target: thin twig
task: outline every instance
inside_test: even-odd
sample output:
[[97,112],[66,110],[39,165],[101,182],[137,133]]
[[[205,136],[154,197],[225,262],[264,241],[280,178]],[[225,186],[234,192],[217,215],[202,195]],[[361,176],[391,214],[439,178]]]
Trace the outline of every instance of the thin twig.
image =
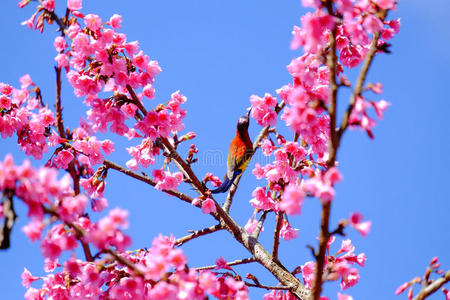
[[187,242],[200,236],[206,235],[223,229],[222,225],[220,224],[219,224],[206,228],[200,230],[194,231],[189,235],[179,238],[175,241],[175,245],[178,246],[180,246]]
[[[369,69],[378,50],[378,43],[380,36],[380,32],[375,32],[370,48],[365,58],[358,77],[356,82],[355,87],[351,96],[349,105],[345,113],[340,127],[338,131],[338,146],[342,137],[349,124],[349,119],[354,108],[357,97],[361,94]],[[383,21],[387,14],[387,10],[382,10],[379,17]]]
[[8,249],[10,246],[10,236],[11,232],[16,220],[17,216],[14,209],[13,200],[14,193],[9,190],[5,190],[4,195],[5,200],[3,202],[3,215],[4,221],[0,228],[0,249]]
[[279,239],[280,235],[280,230],[282,225],[283,217],[283,211],[279,211],[276,216],[276,224],[274,232],[273,243],[272,256],[274,260],[278,260]]
[[[246,258],[238,260],[237,260],[230,262],[227,263],[228,266],[232,266],[236,265],[245,264],[249,263],[256,262],[256,259],[254,258]],[[216,265],[210,265],[212,266],[208,266],[195,268],[197,271],[204,270],[214,269],[218,266]]]
[[412,299],[415,300],[422,300],[426,298],[430,295],[432,294],[445,284],[445,283],[450,282],[450,271],[447,271],[443,276],[435,280],[430,284],[425,287],[422,288],[418,295],[417,295]]
[[137,275],[141,277],[144,277],[145,274],[140,270],[137,268],[135,264],[112,249],[110,248],[108,249],[103,252],[108,253],[112,256],[120,263],[131,269]]
[[[329,130],[330,134],[329,151],[329,158],[327,162],[327,166],[330,167],[334,166],[337,154],[338,146],[338,141],[336,131],[337,99],[338,86],[336,80],[336,66],[337,62],[336,49],[336,45],[337,23],[333,29],[329,37],[330,41],[330,48],[327,60],[327,64],[329,69],[330,99],[328,112],[330,117],[330,126]],[[321,220],[319,242],[319,249],[316,258],[316,265],[312,290],[313,295],[312,299],[319,300],[321,295],[323,278],[323,271],[324,267],[327,243],[329,239],[329,221],[331,206],[331,201],[326,202],[322,202]],[[326,4],[329,15],[334,15],[333,8],[331,0],[327,0]]]
[[[113,162],[106,160],[104,160],[104,165],[108,168],[110,168],[118,171],[126,175],[139,180],[152,186],[156,186],[157,183],[152,179],[149,177],[135,172],[121,166]],[[176,197],[188,203],[192,204],[193,198],[181,192],[175,190],[171,190],[163,189],[162,191],[168,194]]]
[[[326,166],[331,167],[335,165],[338,148],[339,148],[342,136],[348,126],[348,121],[354,107],[357,96],[361,93],[369,68],[378,49],[377,45],[380,34],[375,33],[368,53],[364,61],[353,92],[350,99],[350,104],[345,113],[339,130],[336,133],[336,113],[337,93],[338,85],[336,81],[336,64],[337,60],[336,53],[336,26],[330,36],[330,52],[327,63],[330,71],[330,106],[329,110],[330,118],[330,130],[329,159]],[[322,288],[323,272],[327,243],[330,236],[329,229],[329,222],[331,207],[331,202],[322,202],[321,222],[321,226],[319,242],[319,249],[316,258],[316,264],[315,275],[313,285],[313,300],[319,300]],[[333,15],[331,2],[327,0],[327,6],[329,14]],[[384,19],[386,15],[386,11],[382,11],[380,19]]]
[[61,94],[61,84],[62,86],[61,79],[61,68],[57,67],[55,67],[56,77],[56,117],[57,129],[59,134],[61,138],[66,138],[64,128],[62,115]]
[[245,285],[249,286],[250,287],[254,287],[261,288],[269,290],[288,290],[291,288],[284,286],[269,286],[258,284],[260,285],[244,281]]
[[144,115],[147,115],[147,111],[138,98],[132,87],[128,84],[126,86],[127,90],[131,96],[134,104],[139,108]]
[[[65,224],[74,230],[77,238],[80,242],[82,246],[85,255],[86,261],[91,262],[95,261],[94,260],[90,250],[89,244],[84,241],[83,242],[83,238],[86,234],[85,230],[83,228],[76,224],[71,222],[65,221],[64,222]],[[44,212],[59,219],[61,219],[60,215],[53,209],[51,208],[46,207],[45,205],[41,205],[42,208]]]
[[258,239],[259,235],[260,234],[263,227],[263,225],[265,221],[268,211],[263,211],[261,215],[256,228],[252,234],[253,237],[257,239]]

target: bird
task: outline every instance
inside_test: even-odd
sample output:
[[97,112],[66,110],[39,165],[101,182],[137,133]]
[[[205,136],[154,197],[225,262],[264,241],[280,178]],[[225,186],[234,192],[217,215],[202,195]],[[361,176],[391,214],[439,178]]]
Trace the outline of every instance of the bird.
[[250,159],[250,155],[253,150],[253,145],[248,133],[250,109],[247,114],[240,117],[238,121],[237,126],[236,135],[230,144],[228,156],[227,161],[227,171],[224,177],[223,183],[217,188],[211,191],[211,193],[223,193],[227,191],[231,186],[235,178],[244,171],[247,166]]

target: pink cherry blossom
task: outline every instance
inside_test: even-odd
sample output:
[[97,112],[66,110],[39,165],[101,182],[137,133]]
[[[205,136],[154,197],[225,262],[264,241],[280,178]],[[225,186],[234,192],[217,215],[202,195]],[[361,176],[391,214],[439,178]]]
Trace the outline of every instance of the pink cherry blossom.
[[203,213],[206,214],[215,213],[216,211],[216,206],[213,200],[209,198],[208,198],[202,202],[201,207]]
[[226,260],[225,260],[222,256],[217,259],[216,260],[216,265],[215,270],[225,269],[227,270],[231,270],[231,267],[228,265]]
[[85,16],[84,21],[86,25],[90,30],[95,31],[96,31],[100,29],[102,25],[102,21],[98,15],[93,14],[89,14]]
[[21,276],[22,280],[22,285],[27,288],[29,288],[32,282],[33,282],[40,279],[39,277],[33,277],[31,273],[25,268],[24,267],[24,271]]
[[281,229],[280,230],[280,238],[281,236],[284,240],[288,241],[292,239],[294,239],[298,237],[298,229],[294,228],[292,228],[287,220],[283,220]]
[[353,300],[353,297],[348,295],[342,294],[338,292],[337,296],[338,298],[336,299],[341,300]]
[[120,29],[121,27],[122,17],[120,15],[116,14],[114,14],[110,19],[108,23],[112,28],[116,29]]
[[42,6],[47,10],[51,12],[53,12],[55,8],[55,0],[45,0],[42,2]]
[[355,212],[357,213],[352,213],[349,220],[349,225],[355,228],[361,235],[365,237],[369,233],[371,226],[371,221],[362,222],[363,216],[359,213]]
[[36,219],[35,219],[29,223],[23,227],[22,226],[22,230],[28,238],[32,241],[38,240],[42,237],[41,236],[44,226],[44,224],[40,221]]
[[285,187],[283,194],[281,203],[279,204],[279,208],[289,214],[300,214],[305,195],[303,191],[299,185],[293,184],[289,184],[289,185]]
[[67,0],[67,8],[72,11],[77,10],[83,9],[82,8],[82,0]]

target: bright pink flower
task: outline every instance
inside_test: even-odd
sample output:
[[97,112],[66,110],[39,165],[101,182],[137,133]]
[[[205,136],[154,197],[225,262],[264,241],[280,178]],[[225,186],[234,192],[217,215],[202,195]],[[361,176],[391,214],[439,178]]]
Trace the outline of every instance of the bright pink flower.
[[22,285],[28,289],[30,287],[31,283],[41,278],[39,277],[33,277],[31,273],[25,268],[22,274],[21,275],[22,281]]
[[271,126],[275,125],[277,117],[276,113],[274,112],[274,108],[277,103],[277,99],[273,96],[267,93],[266,93],[264,97],[262,98],[258,96],[254,95],[250,96],[250,100],[252,109],[251,113],[251,117],[255,119],[259,125],[264,126],[270,125]]
[[372,102],[373,105],[375,109],[377,116],[380,120],[383,119],[384,113],[387,108],[391,105],[391,103],[385,100],[381,100],[377,102]]
[[66,150],[62,150],[53,158],[53,162],[57,168],[62,169],[67,169],[69,164],[74,158],[74,156],[70,151]]
[[82,8],[82,0],[67,0],[67,8],[72,11],[77,10],[81,10]]
[[84,17],[84,19],[85,25],[91,30],[95,32],[95,31],[99,30],[102,26],[102,22],[101,18],[97,15],[93,14],[89,14]]
[[112,223],[117,224],[116,226],[120,226],[124,228],[127,228],[128,226],[128,220],[127,222],[128,215],[128,211],[118,208],[114,208],[116,209],[112,209],[109,213],[109,219],[110,219]]
[[336,167],[331,167],[333,168],[328,169],[324,176],[325,183],[326,182],[330,182],[328,183],[334,184],[338,182],[342,181],[342,175],[341,175]]
[[288,214],[300,214],[301,210],[301,207],[303,203],[305,194],[304,193],[300,186],[295,184],[290,183],[290,184],[286,186],[282,196],[282,200],[279,204],[279,208],[284,211]]
[[321,6],[321,1],[319,0],[302,0],[302,5],[305,7],[320,8]]
[[272,140],[265,138],[261,146],[262,151],[265,156],[270,156],[274,150],[278,149],[277,148],[274,144]]
[[44,227],[44,224],[40,221],[36,219],[33,219],[32,221],[23,227],[22,226],[22,230],[28,238],[32,241],[39,240],[41,237],[42,231]]
[[[248,232],[246,233],[252,234],[254,232],[258,225],[258,220],[252,217],[252,218],[248,220],[248,221],[244,227],[244,229]],[[263,232],[264,231],[262,227],[261,232]]]
[[369,33],[374,34],[381,31],[382,30],[384,26],[382,21],[378,18],[376,16],[368,14],[364,20],[363,25],[364,27]]
[[340,59],[343,65],[349,68],[353,68],[357,66],[361,63],[365,56],[363,48],[359,45],[349,44],[349,45],[345,47],[341,50]]
[[162,177],[158,180],[155,178],[158,182],[155,187],[158,190],[176,190],[178,186],[179,185],[180,185],[183,179],[183,175],[181,172],[177,172],[172,174],[170,171],[166,171]]
[[395,9],[397,0],[375,0],[374,2],[382,9]]
[[362,222],[363,218],[363,216],[359,213],[355,212],[357,213],[352,213],[349,219],[349,225],[356,229],[361,235],[365,237],[369,233],[371,226],[371,221]]
[[209,198],[208,198],[202,202],[202,204],[201,208],[203,213],[205,214],[214,213],[216,212],[216,208],[215,204],[213,200]]
[[270,190],[266,193],[264,188],[260,187],[258,187],[251,193],[254,198],[250,200],[250,204],[251,203],[253,207],[264,210],[268,210],[276,208],[275,207],[275,203],[270,196]]
[[411,282],[405,282],[396,289],[395,294],[398,295],[406,290],[411,284]]
[[60,36],[56,36],[54,40],[54,46],[57,51],[60,52],[64,51],[65,48],[67,48],[67,44],[64,38],[65,37]]
[[4,83],[0,83],[0,93],[5,95],[7,96],[11,96],[11,95],[13,91],[13,87],[9,85]]
[[260,178],[264,177],[264,168],[262,168],[258,162],[257,164],[256,162],[255,167],[252,172],[254,174],[257,179],[262,179]]
[[305,284],[306,287],[310,289],[312,286],[312,281],[313,283],[315,269],[316,267],[314,262],[310,261],[301,266],[302,274]]
[[0,108],[5,108],[3,109],[9,110],[11,107],[11,99],[9,97],[2,95],[0,95]]
[[294,228],[292,228],[287,220],[283,220],[281,229],[279,234],[284,240],[288,241],[292,239],[294,239],[298,237],[298,229]]
[[316,196],[322,200],[324,202],[329,202],[333,200],[335,196],[335,191],[333,187],[329,185],[325,184],[321,184],[316,194]]
[[167,258],[170,263],[177,269],[183,269],[185,266],[187,262],[187,258],[186,257],[181,249],[173,249]]
[[218,288],[218,284],[216,275],[210,271],[208,270],[200,273],[199,280],[199,284],[200,288],[208,292],[208,293],[212,293],[214,291]]
[[226,260],[225,260],[222,256],[217,259],[216,260],[216,267],[213,269],[216,270],[224,269],[228,270],[232,270],[230,266],[228,265]]
[[341,246],[338,252],[336,253],[338,254],[346,252],[353,252],[355,248],[352,244],[351,240],[350,239],[346,239],[341,242]]
[[61,266],[58,263],[58,259],[52,260],[48,258],[45,258],[44,263],[44,271],[48,273],[51,272],[52,272],[59,266]]
[[114,14],[110,19],[108,23],[112,28],[116,29],[116,30],[121,28],[122,17],[120,15],[116,14]]
[[26,74],[21,77],[20,77],[19,81],[21,84],[21,89],[25,89],[32,85],[33,85],[32,79],[31,78],[29,74]]
[[53,0],[45,0],[42,2],[42,6],[48,11],[53,12],[55,8],[55,1]]
[[155,90],[152,84],[147,84],[143,89],[142,93],[143,93],[144,96],[150,99],[152,99],[154,98]]
[[335,18],[327,14],[323,14],[321,10],[317,10],[314,14],[308,13],[301,17],[302,28],[305,32],[305,40],[303,45],[306,52],[317,53],[321,47],[325,44],[326,39],[326,35],[333,27],[335,23]]
[[350,268],[348,272],[343,276],[342,277],[340,285],[342,290],[344,290],[348,288],[353,286],[358,283],[360,277],[357,269],[355,268]]
[[338,300],[353,300],[353,297],[348,295],[342,294],[338,292],[338,296],[337,294]]
[[18,7],[21,8],[22,8],[26,6],[31,0],[21,0],[20,2],[19,0]]

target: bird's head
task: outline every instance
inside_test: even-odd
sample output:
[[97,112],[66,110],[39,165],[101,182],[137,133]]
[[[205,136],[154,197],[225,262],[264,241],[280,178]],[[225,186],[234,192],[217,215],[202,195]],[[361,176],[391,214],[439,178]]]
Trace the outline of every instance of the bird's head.
[[252,109],[250,109],[247,114],[240,117],[238,121],[237,128],[240,131],[247,131],[249,126],[249,117],[251,110]]

